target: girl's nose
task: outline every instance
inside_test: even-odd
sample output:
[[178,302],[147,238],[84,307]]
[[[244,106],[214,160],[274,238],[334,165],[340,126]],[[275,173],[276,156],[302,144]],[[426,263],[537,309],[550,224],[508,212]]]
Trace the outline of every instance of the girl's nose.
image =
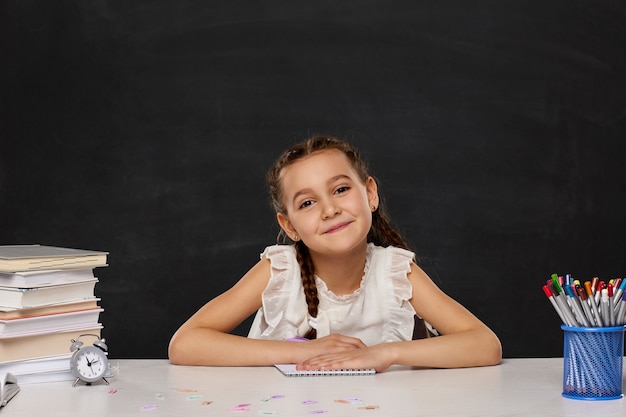
[[333,217],[341,212],[339,205],[335,204],[331,199],[330,201],[324,202],[322,213],[323,218],[325,219]]

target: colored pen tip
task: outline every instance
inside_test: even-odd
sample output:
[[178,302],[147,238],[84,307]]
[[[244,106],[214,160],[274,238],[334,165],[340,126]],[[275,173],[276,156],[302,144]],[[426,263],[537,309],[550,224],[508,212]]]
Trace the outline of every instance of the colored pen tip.
[[552,292],[548,286],[549,285],[543,285],[543,290],[547,297],[549,298],[553,296]]
[[604,301],[608,301],[609,296],[608,293],[608,289],[605,288],[601,290],[601,299]]

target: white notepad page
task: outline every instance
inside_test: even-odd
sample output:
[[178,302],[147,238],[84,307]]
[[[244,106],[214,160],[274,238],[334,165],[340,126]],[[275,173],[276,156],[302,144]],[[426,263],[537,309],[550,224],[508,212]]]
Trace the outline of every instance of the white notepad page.
[[339,375],[348,376],[356,376],[373,375],[377,372],[373,369],[346,369],[324,370],[297,370],[295,364],[275,364],[274,366],[282,373],[286,376],[341,376]]

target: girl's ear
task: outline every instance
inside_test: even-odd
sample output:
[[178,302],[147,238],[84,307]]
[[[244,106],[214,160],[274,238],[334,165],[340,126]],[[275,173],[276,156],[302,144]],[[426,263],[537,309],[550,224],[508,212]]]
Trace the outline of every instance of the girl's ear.
[[297,238],[294,239],[295,236],[297,236],[297,232],[290,221],[287,216],[282,213],[277,213],[277,220],[282,230],[286,233],[289,238],[293,240],[297,240]]
[[377,184],[374,178],[370,176],[366,181],[366,190],[368,201],[369,206],[374,209],[378,208],[379,204],[379,197],[377,189]]

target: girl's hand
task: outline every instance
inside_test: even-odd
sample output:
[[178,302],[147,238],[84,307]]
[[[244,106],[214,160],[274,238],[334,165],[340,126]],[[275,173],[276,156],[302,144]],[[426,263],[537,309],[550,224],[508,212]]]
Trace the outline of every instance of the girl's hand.
[[364,348],[348,350],[342,352],[330,353],[324,353],[306,360],[300,364],[297,365],[297,369],[304,370],[337,369],[363,369],[374,368],[377,372],[381,372],[389,368],[392,364],[392,360],[388,350],[384,349],[384,344]]
[[302,343],[294,343],[294,348],[296,348],[296,363],[301,363],[307,359],[317,357],[326,354],[334,354],[364,349],[366,346],[360,339],[339,334],[332,334],[327,336]]

